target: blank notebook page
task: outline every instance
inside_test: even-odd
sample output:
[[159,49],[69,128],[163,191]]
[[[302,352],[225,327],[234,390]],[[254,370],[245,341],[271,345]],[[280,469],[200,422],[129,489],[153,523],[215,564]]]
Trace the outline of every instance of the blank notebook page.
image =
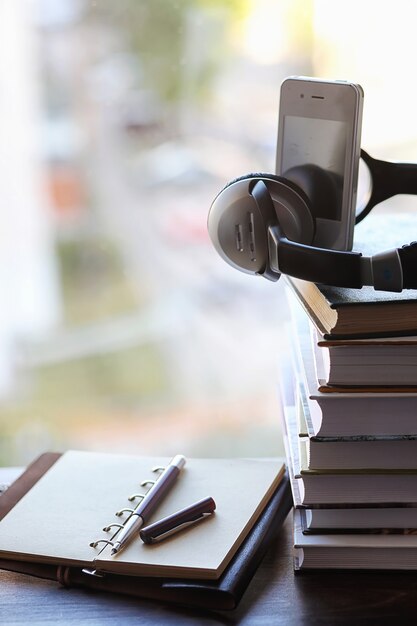
[[152,458],[113,454],[72,451],[65,453],[0,523],[0,553],[4,558],[86,566],[90,565],[106,571],[131,575],[218,578],[250,530],[282,478],[284,467],[281,460],[211,459],[189,459],[169,493],[148,521],[153,522],[207,496],[212,496],[216,502],[216,513],[199,524],[158,544],[147,546],[137,537],[122,551],[114,557],[110,555],[111,546],[103,549],[104,543],[93,549],[89,544],[98,539],[111,538],[111,533],[103,532],[103,527],[111,523],[122,523],[128,516],[118,517],[114,513],[124,507],[133,507],[127,496],[146,492],[147,487],[139,486],[143,480],[156,478],[151,470],[155,466],[168,464],[169,458]]

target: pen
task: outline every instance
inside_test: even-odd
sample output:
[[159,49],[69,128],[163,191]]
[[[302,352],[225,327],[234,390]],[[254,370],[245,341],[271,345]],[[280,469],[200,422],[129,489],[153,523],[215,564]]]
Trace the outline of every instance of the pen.
[[183,455],[176,455],[171,461],[151,488],[144,497],[142,501],[118,533],[117,539],[110,553],[114,555],[124,548],[131,539],[141,528],[168,492],[187,461]]
[[149,544],[159,542],[177,532],[204,519],[214,513],[216,506],[215,502],[212,497],[207,497],[179,511],[141,529],[140,536],[144,543]]

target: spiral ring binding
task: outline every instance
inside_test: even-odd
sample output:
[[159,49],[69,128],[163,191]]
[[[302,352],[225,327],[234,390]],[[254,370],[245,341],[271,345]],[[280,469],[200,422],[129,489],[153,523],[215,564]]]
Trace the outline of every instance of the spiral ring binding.
[[108,525],[104,527],[103,526],[103,531],[107,532],[111,530],[111,528],[116,527],[119,529],[123,528],[123,525],[121,524],[113,523]]
[[142,499],[144,498],[146,494],[134,494],[128,497],[128,501],[132,502],[133,501],[136,499]]
[[123,508],[121,509],[114,514],[119,517],[123,515],[123,513],[127,512],[131,514],[133,513],[135,509],[129,508]]
[[140,483],[140,486],[153,485],[157,482],[154,480],[145,480]]
[[[124,524],[112,523],[103,528],[103,532],[109,532],[112,528],[116,529],[111,539],[112,539],[116,536],[120,529],[124,527]],[[88,544],[95,549],[100,543],[104,543],[105,546],[110,545],[114,545],[113,541],[106,539],[100,539]],[[125,513],[133,514],[136,509],[126,507],[119,510],[115,513],[116,516],[120,517]],[[142,500],[146,496],[146,492],[145,494],[133,494],[128,497],[128,501],[132,502],[138,499]],[[145,480],[140,483],[140,486],[143,487],[149,485],[153,486],[157,481],[157,480]],[[164,471],[166,468],[162,466],[154,466],[151,471],[154,473]]]
[[99,539],[89,544],[91,547],[96,548],[98,544],[103,543],[107,544],[108,545],[114,545],[114,542],[104,539]]

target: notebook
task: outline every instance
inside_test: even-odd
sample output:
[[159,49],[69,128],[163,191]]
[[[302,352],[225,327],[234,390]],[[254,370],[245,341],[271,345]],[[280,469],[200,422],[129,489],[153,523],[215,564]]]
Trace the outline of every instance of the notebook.
[[[237,606],[269,547],[279,534],[282,526],[292,506],[292,498],[287,471],[272,496],[252,528],[221,576],[217,579],[159,578],[160,577],[123,576],[116,574],[107,574],[103,576],[93,576],[88,574],[80,567],[66,566],[0,558],[0,568],[32,576],[56,581],[67,587],[81,587],[98,591],[113,592],[130,596],[191,607],[215,610],[232,610]],[[61,455],[50,452],[41,455],[30,464],[23,473],[0,497],[0,521],[4,518],[8,513],[55,463]],[[1,472],[2,482],[4,468]]]
[[164,500],[150,521],[161,518],[205,496],[213,496],[217,506],[215,515],[189,530],[172,537],[159,544],[147,546],[138,539],[131,542],[121,553],[111,557],[111,546],[99,543],[95,549],[89,544],[112,534],[101,529],[112,523],[122,523],[130,515],[127,510],[121,518],[115,516],[116,511],[133,506],[127,497],[143,492],[142,481],[152,478],[152,467],[167,464],[169,459],[89,452],[69,451],[60,457],[54,464],[0,522],[0,558],[47,564],[93,568],[101,572],[136,576],[182,578],[218,579],[248,534],[284,476],[284,464],[278,460],[214,459],[189,459],[174,487]]

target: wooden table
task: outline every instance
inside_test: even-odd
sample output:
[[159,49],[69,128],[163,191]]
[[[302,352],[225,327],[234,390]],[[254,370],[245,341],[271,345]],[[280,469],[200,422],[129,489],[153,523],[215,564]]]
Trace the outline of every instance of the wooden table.
[[178,626],[215,624],[280,625],[290,626],[302,624],[313,626],[321,624],[354,626],[364,624],[389,625],[415,624],[417,620],[417,573],[321,572],[294,574],[292,567],[291,544],[291,515],[287,520],[276,543],[267,555],[237,609],[231,612],[210,612],[180,608],[119,596],[84,590],[61,588],[58,584],[0,570],[0,624],[29,626],[74,624],[103,625],[174,624]]

